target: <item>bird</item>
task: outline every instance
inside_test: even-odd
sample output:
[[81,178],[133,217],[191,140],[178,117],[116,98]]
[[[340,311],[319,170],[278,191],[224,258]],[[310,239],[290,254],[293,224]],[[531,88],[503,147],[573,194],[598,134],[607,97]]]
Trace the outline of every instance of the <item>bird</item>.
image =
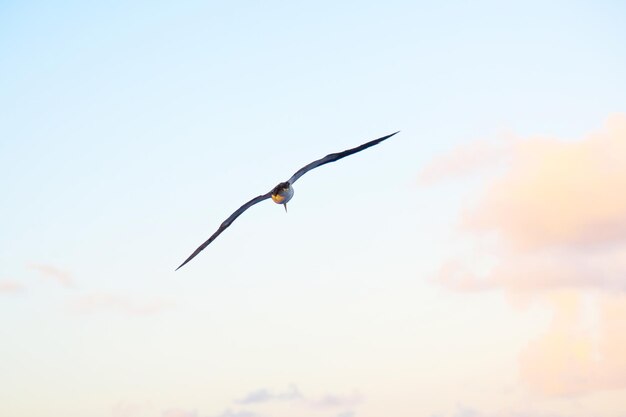
[[191,254],[176,270],[176,271],[193,259],[212,242],[225,230],[245,211],[254,205],[260,202],[270,198],[277,204],[283,205],[287,213],[287,204],[292,198],[294,194],[293,184],[306,173],[314,169],[326,164],[337,161],[345,157],[356,153],[378,144],[395,135],[400,132],[399,131],[365,143],[359,146],[340,152],[329,154],[304,166],[297,171],[286,181],[280,183],[266,193],[253,198],[240,207],[225,220],[214,233]]

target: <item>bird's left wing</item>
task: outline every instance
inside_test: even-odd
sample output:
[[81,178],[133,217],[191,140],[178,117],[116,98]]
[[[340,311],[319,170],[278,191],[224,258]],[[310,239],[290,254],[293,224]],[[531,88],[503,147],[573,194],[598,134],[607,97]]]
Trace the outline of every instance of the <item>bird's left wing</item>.
[[224,221],[213,235],[196,249],[176,270],[180,269],[183,266],[195,257],[199,253],[205,248],[227,228],[231,225],[233,221],[245,211],[252,206],[262,201],[271,197],[272,193],[271,191],[263,195],[258,196],[252,199],[239,208]]
[[357,147],[340,152],[327,155],[322,158],[312,162],[300,169],[288,180],[289,184],[292,184],[307,172],[322,165],[339,160],[345,157],[361,151],[370,147],[376,145],[398,133],[400,131],[388,135],[368,142]]

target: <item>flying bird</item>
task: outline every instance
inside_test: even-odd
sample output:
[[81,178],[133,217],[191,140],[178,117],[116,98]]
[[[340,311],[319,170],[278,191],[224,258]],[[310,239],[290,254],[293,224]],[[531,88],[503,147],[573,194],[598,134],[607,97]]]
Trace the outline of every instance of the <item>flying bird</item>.
[[270,198],[277,204],[282,204],[287,212],[287,204],[295,194],[292,185],[302,176],[309,171],[328,163],[334,162],[348,156],[378,144],[398,133],[399,131],[363,144],[357,147],[340,152],[327,155],[306,165],[294,173],[290,179],[277,185],[270,191],[262,195],[255,197],[243,205],[228,217],[213,234],[210,238],[200,245],[176,270],[179,269],[191,260],[210,244],[216,238],[233,223],[233,221],[249,208],[260,202]]

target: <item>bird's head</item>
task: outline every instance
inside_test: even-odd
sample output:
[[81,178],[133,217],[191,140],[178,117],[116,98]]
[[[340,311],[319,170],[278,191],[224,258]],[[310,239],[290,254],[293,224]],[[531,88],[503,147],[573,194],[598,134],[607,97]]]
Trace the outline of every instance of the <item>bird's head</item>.
[[277,185],[276,185],[272,191],[272,194],[277,194],[282,191],[286,190],[291,187],[290,186],[289,182],[282,182]]

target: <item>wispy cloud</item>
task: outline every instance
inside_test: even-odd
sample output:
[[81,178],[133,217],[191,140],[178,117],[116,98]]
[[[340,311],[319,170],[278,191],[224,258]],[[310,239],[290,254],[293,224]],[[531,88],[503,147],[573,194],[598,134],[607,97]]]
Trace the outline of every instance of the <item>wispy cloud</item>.
[[158,313],[173,307],[173,303],[168,301],[160,300],[138,301],[122,295],[107,293],[94,293],[77,298],[69,303],[69,309],[75,313],[86,314],[94,313],[104,311],[111,311],[131,315],[148,315]]
[[320,398],[316,399],[308,400],[309,405],[316,408],[350,408],[362,403],[363,399],[358,393],[352,393],[354,394],[346,395],[328,394]]
[[53,280],[54,281],[63,287],[70,288],[75,286],[75,282],[70,273],[66,271],[50,265],[40,264],[29,264],[28,267],[33,270],[38,271],[44,278]]
[[219,414],[209,414],[189,408],[173,408],[162,409],[161,414],[154,404],[128,401],[119,401],[112,409],[112,417],[151,417],[157,415],[161,417],[271,417],[275,412],[282,416],[286,412],[292,415],[301,415],[327,417],[331,416],[338,417],[355,417],[354,407],[362,402],[362,397],[357,393],[346,395],[329,394],[319,397],[306,397],[301,393],[295,384],[291,384],[285,391],[274,391],[265,388],[252,391],[240,399],[232,401],[235,406],[226,408]]
[[509,410],[487,411],[482,410],[462,405],[458,405],[456,410],[449,414],[434,414],[430,417],[566,417],[563,415],[539,413],[535,411],[513,411]]
[[10,280],[3,280],[1,281],[0,282],[0,294],[13,294],[21,292],[25,290],[24,286],[18,282]]
[[267,402],[272,401],[290,401],[302,399],[302,395],[296,386],[292,384],[285,392],[273,392],[267,389],[263,388],[250,392],[241,399],[233,401],[237,404],[250,404]]
[[264,388],[258,389],[247,394],[242,398],[232,402],[236,404],[251,406],[261,405],[270,403],[287,402],[291,403],[291,405],[310,412],[326,412],[329,410],[339,410],[343,409],[339,415],[343,415],[350,416],[354,414],[353,408],[363,402],[362,396],[356,392],[348,395],[343,395],[330,393],[319,397],[310,397],[303,394],[296,385],[292,384],[286,391],[274,391]]

